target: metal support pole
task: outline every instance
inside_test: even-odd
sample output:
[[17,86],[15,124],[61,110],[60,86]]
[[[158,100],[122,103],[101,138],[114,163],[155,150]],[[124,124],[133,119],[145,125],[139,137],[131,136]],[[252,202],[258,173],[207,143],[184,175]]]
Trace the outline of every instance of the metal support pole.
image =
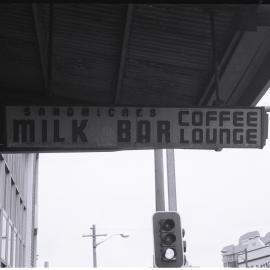
[[93,252],[93,267],[95,268],[97,267],[97,263],[96,248],[96,228],[94,224],[91,228],[92,232],[92,238],[93,242],[92,240]]
[[245,248],[245,266],[247,269],[248,265],[248,259],[247,248]]
[[163,150],[161,149],[156,149],[154,150],[155,168],[155,185],[156,205],[156,211],[165,211],[164,191],[164,182],[163,163]]
[[177,212],[177,200],[176,191],[175,172],[175,166],[174,149],[166,149],[167,168],[167,174],[168,192],[168,201],[169,211],[173,211]]

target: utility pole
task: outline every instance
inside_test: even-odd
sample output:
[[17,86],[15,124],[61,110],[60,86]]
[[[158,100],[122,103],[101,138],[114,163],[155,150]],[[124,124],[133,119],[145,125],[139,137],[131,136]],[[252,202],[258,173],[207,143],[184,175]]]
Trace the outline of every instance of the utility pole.
[[94,224],[90,229],[92,230],[92,238],[93,254],[93,267],[95,268],[97,267],[97,263],[96,250],[96,228]]
[[[95,227],[94,223],[90,229],[92,230],[92,234],[88,235],[82,235],[82,237],[92,237],[92,241],[93,259],[93,268],[97,268],[97,255],[96,250],[97,246],[98,246],[111,238],[115,236],[119,236],[123,238],[128,238],[129,236],[122,233],[113,234],[108,236],[107,234],[96,234],[96,225]],[[101,241],[97,243],[96,241],[97,237],[106,237],[107,235],[108,237]]]

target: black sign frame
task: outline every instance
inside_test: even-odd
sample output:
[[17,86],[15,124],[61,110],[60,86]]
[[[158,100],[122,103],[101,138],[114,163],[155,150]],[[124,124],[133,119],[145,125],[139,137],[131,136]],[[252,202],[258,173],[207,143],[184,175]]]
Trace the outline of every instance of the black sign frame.
[[[252,108],[244,107],[178,107],[180,108],[170,107],[163,108],[157,107],[114,106],[108,107],[102,106],[96,107],[82,105],[82,106],[77,105],[73,106],[52,106],[40,105],[28,106],[24,105],[20,106],[14,106],[10,105],[10,106],[1,107],[0,127],[2,131],[0,134],[0,148],[1,152],[12,152],[16,153],[21,152],[88,152],[111,151],[143,149],[161,149],[165,148],[184,149],[209,149],[214,150],[222,148],[258,148],[262,149],[264,147],[268,134],[268,116],[264,107],[250,107]],[[100,145],[96,147],[92,146],[83,146],[79,145],[74,147],[64,146],[58,146],[50,145],[38,147],[29,145],[19,146],[10,145],[8,138],[10,137],[9,131],[8,129],[11,115],[8,115],[7,110],[12,107],[15,108],[44,108],[48,109],[60,107],[61,108],[102,108],[115,110],[119,109],[142,110],[173,110],[184,111],[188,110],[193,111],[207,110],[212,111],[231,111],[235,110],[244,111],[259,111],[258,115],[260,115],[260,133],[260,143],[254,147],[250,146],[247,147],[242,145],[232,145],[228,147],[220,145],[201,145],[197,147],[191,147],[188,145],[168,145],[162,144],[153,146],[139,147],[135,147],[132,145],[125,144],[125,146],[121,145],[109,146],[102,146]],[[146,118],[142,116],[142,120]]]

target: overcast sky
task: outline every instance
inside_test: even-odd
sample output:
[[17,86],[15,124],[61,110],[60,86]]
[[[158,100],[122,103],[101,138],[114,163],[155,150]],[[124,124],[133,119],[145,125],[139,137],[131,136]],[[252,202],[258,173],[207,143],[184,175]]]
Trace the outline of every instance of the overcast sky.
[[[98,266],[105,267],[119,267],[123,266],[140,267],[152,267],[153,261],[152,216],[155,211],[154,160],[154,150],[141,151],[135,150],[109,153],[88,153],[40,154],[39,175],[39,201],[38,218],[39,222],[38,241],[38,266],[43,266],[44,261],[49,261],[50,266],[63,267],[85,267],[92,266],[92,254],[91,239],[80,237],[85,233],[90,233],[91,224],[96,224],[98,233],[105,233],[109,234],[120,233],[130,234],[130,238],[113,237],[97,247]],[[263,150],[245,149],[225,149],[220,152],[205,150],[175,150],[177,195],[178,203],[178,210],[181,216],[182,225],[186,230],[187,252],[187,258],[191,265],[198,266],[222,266],[221,250],[224,246],[237,243],[241,235],[257,229],[263,237],[270,229],[270,217],[269,212],[270,198],[269,194],[270,186],[269,168],[270,146],[268,141]],[[269,90],[258,105],[270,105],[270,95]]]

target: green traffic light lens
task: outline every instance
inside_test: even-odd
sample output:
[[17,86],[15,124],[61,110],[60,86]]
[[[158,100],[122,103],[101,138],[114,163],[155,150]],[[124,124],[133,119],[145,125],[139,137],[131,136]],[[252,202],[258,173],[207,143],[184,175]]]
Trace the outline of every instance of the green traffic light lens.
[[166,245],[170,245],[174,243],[176,240],[176,236],[172,233],[168,233],[166,234],[161,238],[162,244]]
[[165,231],[169,231],[175,227],[175,224],[173,220],[171,219],[168,219],[164,220],[161,224],[161,230]]
[[163,253],[163,260],[168,261],[175,261],[176,259],[176,252],[174,248],[166,248]]

